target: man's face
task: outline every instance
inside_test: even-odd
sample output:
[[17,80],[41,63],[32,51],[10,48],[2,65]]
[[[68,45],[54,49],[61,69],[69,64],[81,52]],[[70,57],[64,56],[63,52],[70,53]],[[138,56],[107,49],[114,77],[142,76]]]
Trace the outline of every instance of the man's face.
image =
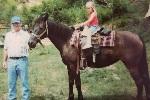
[[16,22],[17,23],[12,23],[13,27],[13,28],[16,32],[20,31],[21,27],[21,24]]

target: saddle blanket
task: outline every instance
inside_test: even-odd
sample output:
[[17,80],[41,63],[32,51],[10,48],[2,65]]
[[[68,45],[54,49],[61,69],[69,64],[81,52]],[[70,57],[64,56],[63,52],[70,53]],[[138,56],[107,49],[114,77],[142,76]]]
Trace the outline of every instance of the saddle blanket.
[[100,46],[104,47],[109,46],[107,47],[111,47],[115,46],[115,42],[114,44],[115,38],[115,34],[116,32],[115,31],[111,31],[110,35],[106,36],[102,36],[101,34],[100,39],[101,37],[100,42]]
[[[115,31],[113,31],[109,34],[111,35],[106,36],[102,36],[101,34],[100,39],[101,37],[100,42],[100,46],[103,47],[107,47],[105,46],[111,47],[115,46],[114,39],[115,41]],[[77,47],[78,47],[79,43],[80,36],[81,32],[79,30],[75,30],[73,34],[72,35],[71,39],[70,40],[70,45]],[[80,45],[81,45],[81,44],[80,43]]]

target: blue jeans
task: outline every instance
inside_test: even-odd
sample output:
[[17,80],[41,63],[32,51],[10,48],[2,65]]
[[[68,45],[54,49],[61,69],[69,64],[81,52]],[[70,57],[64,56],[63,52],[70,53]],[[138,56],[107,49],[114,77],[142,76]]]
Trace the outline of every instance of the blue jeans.
[[16,86],[17,78],[19,77],[21,81],[22,85],[22,100],[29,100],[30,91],[29,89],[28,74],[28,59],[27,57],[23,57],[23,58],[16,59],[12,59],[8,58],[8,64],[7,62],[8,66],[7,64],[8,68],[8,100],[16,100],[16,91],[17,93]]
[[97,30],[98,26],[90,26],[89,28],[92,33],[92,35],[97,32]]

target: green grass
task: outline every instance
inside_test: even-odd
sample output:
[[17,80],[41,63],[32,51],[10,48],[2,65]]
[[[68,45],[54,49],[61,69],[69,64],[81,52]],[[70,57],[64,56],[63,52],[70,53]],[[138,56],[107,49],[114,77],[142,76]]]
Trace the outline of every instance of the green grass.
[[[59,53],[53,45],[43,48],[39,46],[35,49],[31,51],[30,50],[29,62],[30,60],[29,74],[30,78],[31,96],[31,100],[66,100],[68,95],[68,77],[67,70],[66,66],[62,63]],[[106,68],[98,69],[87,69],[83,71],[81,71],[82,89],[85,100],[133,100],[133,99],[136,94],[136,88],[133,81],[130,76],[129,73],[121,62],[117,62],[119,63],[114,64],[115,67]],[[7,95],[7,72],[2,69],[0,69],[0,100],[5,100],[5,99]],[[21,96],[21,85],[19,81],[18,80],[17,88],[18,92],[17,96],[19,99],[17,100],[20,100]],[[77,92],[75,87],[74,88],[75,96],[77,99]],[[2,49],[0,49],[0,58],[2,55]],[[149,49],[150,51],[150,48],[147,49],[148,53],[150,54]],[[150,59],[150,57],[148,54],[148,58]],[[0,60],[1,64],[2,60]]]

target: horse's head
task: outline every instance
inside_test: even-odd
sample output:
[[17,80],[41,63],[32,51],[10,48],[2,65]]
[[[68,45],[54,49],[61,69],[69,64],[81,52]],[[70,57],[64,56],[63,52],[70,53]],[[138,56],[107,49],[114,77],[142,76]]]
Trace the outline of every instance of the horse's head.
[[48,21],[47,23],[48,18],[48,15],[49,14],[45,13],[41,15],[35,20],[35,22],[33,26],[33,33],[30,38],[28,43],[30,48],[35,48],[37,43],[39,42],[40,43],[42,42],[40,40],[46,37],[47,37],[48,33]]

